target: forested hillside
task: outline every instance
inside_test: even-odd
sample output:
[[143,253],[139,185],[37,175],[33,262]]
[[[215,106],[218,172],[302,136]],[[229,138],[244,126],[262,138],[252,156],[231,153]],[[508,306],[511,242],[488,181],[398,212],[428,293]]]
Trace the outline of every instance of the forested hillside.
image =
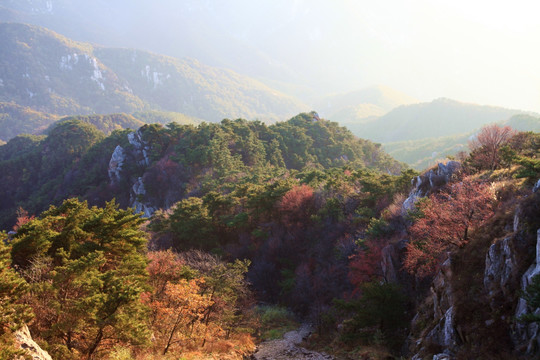
[[45,129],[52,123],[60,117],[60,116],[39,112],[27,107],[20,106],[14,103],[8,103],[2,102],[0,105],[0,140],[6,141],[20,134],[35,134],[41,132]]
[[306,109],[305,105],[270,88],[257,81],[228,70],[209,67],[195,60],[182,60],[136,50],[110,49],[84,43],[76,42],[44,28],[14,23],[0,23],[0,46],[3,50],[0,55],[0,102],[11,102],[43,112],[61,115],[147,111],[152,110],[171,111],[206,120],[216,122],[226,117],[242,117],[250,119],[276,120],[285,118]]
[[[495,125],[483,129],[471,145],[471,153],[419,175],[386,155],[379,146],[353,136],[348,130],[318,117],[316,113],[305,113],[270,126],[258,121],[224,119],[220,124],[178,125],[145,125],[137,130],[116,130],[107,136],[90,123],[75,119],[59,122],[44,136],[19,136],[0,147],[3,228],[13,230],[3,243],[2,261],[15,264],[0,279],[16,286],[5,309],[17,309],[22,316],[6,318],[12,324],[28,323],[32,334],[54,358],[105,358],[109,356],[151,357],[184,356],[195,359],[207,356],[238,359],[253,353],[256,342],[280,337],[300,320],[315,328],[306,346],[331,352],[336,358],[362,356],[379,359],[406,354],[418,356],[480,354],[511,356],[536,353],[519,346],[536,338],[521,327],[536,307],[529,294],[519,301],[519,288],[533,295],[531,262],[538,228],[538,193],[530,190],[540,176],[538,135]],[[10,331],[2,332],[7,344],[15,344]],[[133,212],[128,206],[146,214],[148,221]],[[17,347],[5,345],[4,350],[11,355]],[[509,263],[498,260],[509,255]]]
[[414,140],[462,134],[472,131],[490,123],[506,121],[513,116],[524,112],[519,110],[507,109],[499,107],[462,103],[454,100],[442,98],[428,103],[424,103],[402,106],[395,109],[381,117],[359,126],[349,128],[358,136],[371,139],[382,143],[410,140]]
[[311,114],[301,114],[287,121],[268,126],[261,122],[250,122],[243,120],[224,120],[219,124],[203,123],[197,126],[172,123],[165,127],[157,124],[143,126],[137,131],[115,131],[107,137],[93,125],[99,122],[102,129],[111,131],[106,117],[73,118],[56,124],[45,137],[27,136],[16,137],[0,148],[1,166],[6,170],[2,176],[2,226],[7,229],[14,220],[15,209],[20,206],[34,214],[43,210],[51,203],[55,204],[70,196],[79,196],[89,199],[92,204],[100,204],[115,197],[122,206],[133,206],[150,214],[156,209],[169,207],[186,196],[203,194],[209,191],[229,192],[242,184],[286,175],[287,171],[319,170],[342,166],[370,168],[388,174],[398,174],[403,166],[384,153],[379,146],[368,141],[356,138],[346,129]]
[[[475,129],[466,133],[439,137],[385,143],[384,148],[387,152],[395,158],[408,164],[412,167],[418,170],[422,170],[434,165],[447,157],[454,157],[461,152],[467,151],[468,147],[468,143],[476,137],[480,129]],[[501,125],[505,125],[520,131],[540,131],[540,117],[523,114],[513,116],[505,121],[497,122]]]
[[[540,359],[540,114],[518,108],[537,109],[538,56],[531,45],[540,35],[534,11],[524,4],[490,4],[489,11],[464,1],[430,4],[339,1],[162,0],[158,2],[123,0],[0,0],[0,360],[392,360]],[[442,95],[501,106],[480,105],[442,98],[422,103],[409,94],[427,101]]]

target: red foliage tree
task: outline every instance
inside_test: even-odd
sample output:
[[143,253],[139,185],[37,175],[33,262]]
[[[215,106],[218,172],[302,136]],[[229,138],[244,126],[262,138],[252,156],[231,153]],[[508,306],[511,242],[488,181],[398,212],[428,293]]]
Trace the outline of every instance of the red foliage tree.
[[367,282],[372,281],[382,276],[381,265],[381,256],[384,245],[382,242],[376,241],[367,241],[358,252],[357,254],[351,256],[349,275],[349,279],[356,289],[352,292],[354,293],[358,292],[361,287],[361,285]]
[[13,228],[14,231],[18,231],[19,228],[23,225],[34,219],[36,217],[33,215],[29,215],[28,211],[27,211],[21,207],[20,206],[17,210],[17,221]]
[[315,205],[314,190],[309,186],[304,184],[299,186],[295,186],[284,195],[279,203],[278,208],[280,212],[281,212],[286,223],[291,224],[302,224],[309,220],[309,217],[313,212]]
[[478,134],[476,138],[469,142],[469,146],[472,150],[471,159],[473,161],[474,165],[480,168],[486,168],[494,170],[500,163],[499,149],[508,142],[515,132],[511,127],[507,126],[502,127],[496,124],[492,124],[483,127]]
[[493,203],[494,195],[489,185],[475,182],[467,177],[460,182],[447,187],[437,194],[433,194],[428,201],[419,204],[419,211],[424,215],[409,228],[411,241],[408,245],[404,265],[405,269],[422,277],[434,273],[445,256],[446,252],[454,249],[461,248],[469,242],[470,233],[483,224],[487,219],[493,215]]

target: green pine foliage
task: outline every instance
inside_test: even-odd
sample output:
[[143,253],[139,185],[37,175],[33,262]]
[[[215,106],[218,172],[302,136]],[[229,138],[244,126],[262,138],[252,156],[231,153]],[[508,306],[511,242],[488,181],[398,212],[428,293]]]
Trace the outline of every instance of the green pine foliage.
[[[524,293],[524,298],[527,302],[528,306],[532,309],[540,308],[540,276],[536,274],[532,279],[531,283],[527,287]],[[519,318],[520,321],[529,322],[540,322],[540,316],[534,313],[530,313],[524,315]]]
[[123,182],[117,188],[111,188],[107,171],[110,157],[118,144],[128,153],[134,148],[127,140],[128,130],[116,130],[107,137],[90,123],[90,119],[108,121],[113,119],[99,116],[61,121],[51,128],[47,137],[18,136],[0,148],[0,166],[6,171],[0,174],[0,179],[5,186],[0,189],[0,194],[4,200],[0,207],[3,229],[9,229],[15,222],[15,208],[22,207],[34,215],[46,209],[49,204],[59,204],[63,199],[74,196],[91,199],[93,204],[101,205],[115,196],[123,207],[129,204],[131,179],[141,177],[145,180],[146,199],[151,199],[159,207],[167,208],[177,201],[190,196],[201,196],[211,191],[227,193],[245,184],[259,184],[272,178],[284,176],[288,171],[321,170],[334,167],[367,168],[389,174],[398,174],[405,167],[383,152],[379,145],[354,137],[347,129],[325,120],[315,120],[313,113],[303,113],[289,120],[269,126],[259,121],[223,120],[220,124],[202,123],[197,126],[171,123],[166,126],[155,124],[142,126],[139,131],[144,142],[148,144],[147,154],[151,164],[145,167],[133,161],[125,163]]
[[114,202],[108,202],[104,208],[88,207],[87,203],[71,198],[58,207],[52,206],[37,218],[31,220],[19,228],[13,240],[12,257],[30,283],[31,304],[37,314],[32,326],[33,331],[48,343],[48,349],[55,357],[69,359],[90,358],[108,347],[118,344],[142,345],[147,341],[148,333],[145,321],[145,309],[140,300],[141,293],[147,289],[148,275],[146,269],[147,262],[144,252],[146,248],[146,234],[138,228],[144,220],[130,210],[120,210]]
[[0,359],[5,360],[13,359],[19,356],[24,356],[24,352],[14,346],[13,332],[17,330],[32,318],[32,314],[31,310],[28,306],[21,303],[21,297],[27,293],[28,289],[28,285],[24,279],[14,270],[11,263],[10,250],[6,233],[0,233]]

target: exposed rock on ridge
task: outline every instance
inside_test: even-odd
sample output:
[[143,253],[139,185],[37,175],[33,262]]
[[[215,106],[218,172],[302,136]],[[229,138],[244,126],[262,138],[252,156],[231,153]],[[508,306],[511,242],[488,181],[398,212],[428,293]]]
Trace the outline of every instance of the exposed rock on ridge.
[[52,360],[51,356],[38,345],[32,338],[29,330],[27,326],[23,325],[24,326],[15,333],[15,340],[17,344],[21,349],[25,350],[32,360]]
[[146,168],[150,166],[151,163],[149,155],[151,150],[151,145],[144,141],[141,128],[135,132],[127,134],[127,139],[130,145],[125,149],[119,144],[115,149],[109,162],[108,173],[110,185],[118,185],[123,181],[127,182],[129,190],[129,202],[128,206],[135,208],[135,212],[142,212],[145,217],[150,217],[158,207],[153,205],[149,198],[148,200],[143,177],[132,174],[126,174],[126,168],[130,168],[140,169],[141,175]]
[[402,214],[405,215],[409,211],[413,210],[415,202],[421,198],[429,195],[449,182],[453,175],[457,173],[461,168],[461,164],[456,161],[449,161],[447,164],[439,163],[436,171],[430,170],[424,174],[423,174],[412,179],[412,185],[414,186],[410,193],[408,198],[404,202],[402,208]]

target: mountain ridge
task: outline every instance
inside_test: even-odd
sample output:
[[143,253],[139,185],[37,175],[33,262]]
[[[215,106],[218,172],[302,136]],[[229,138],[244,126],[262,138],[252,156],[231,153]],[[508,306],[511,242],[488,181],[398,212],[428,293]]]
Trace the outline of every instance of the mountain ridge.
[[430,138],[435,138],[443,136],[456,135],[471,131],[489,123],[505,121],[515,115],[522,114],[535,114],[530,112],[514,109],[509,109],[501,107],[468,103],[446,98],[439,98],[429,102],[399,106],[385,115],[365,123],[361,127],[351,128],[355,135],[383,143]]
[[[75,41],[42,27],[15,23],[0,23],[1,47],[6,50],[0,56],[0,101],[11,102],[45,112],[61,115],[82,115],[94,113],[129,113],[148,110],[173,111],[214,122],[229,117],[241,117],[273,121],[291,116],[302,110],[307,110],[307,106],[293,98],[282,94],[255,80],[228,70],[210,67],[195,60],[178,59],[141,50],[109,48]],[[134,60],[132,54],[137,54]]]

